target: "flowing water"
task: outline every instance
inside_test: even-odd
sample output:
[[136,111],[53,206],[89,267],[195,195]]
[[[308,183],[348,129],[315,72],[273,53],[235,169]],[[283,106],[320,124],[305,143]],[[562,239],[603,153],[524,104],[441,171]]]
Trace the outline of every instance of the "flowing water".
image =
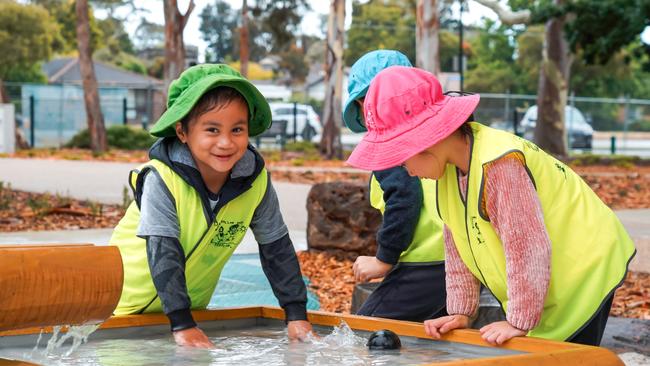
[[[45,348],[29,352],[33,348],[35,336],[30,338],[31,343],[22,345],[16,342],[8,342],[0,336],[0,357],[18,359],[46,365],[266,365],[407,365],[463,359],[497,356],[518,353],[512,351],[448,342],[438,342],[410,337],[401,337],[402,345],[401,350],[371,351],[366,348],[368,332],[353,331],[344,323],[335,328],[314,327],[318,337],[313,337],[305,342],[290,342],[287,337],[286,328],[283,323],[278,322],[268,325],[246,327],[210,329],[209,323],[200,325],[218,348],[214,350],[203,350],[176,346],[167,327],[143,327],[118,330],[102,330],[91,336],[88,343],[81,345],[94,330],[88,327],[82,329],[76,328],[61,336],[58,328]],[[68,348],[67,343],[67,339],[72,339],[72,345]]]

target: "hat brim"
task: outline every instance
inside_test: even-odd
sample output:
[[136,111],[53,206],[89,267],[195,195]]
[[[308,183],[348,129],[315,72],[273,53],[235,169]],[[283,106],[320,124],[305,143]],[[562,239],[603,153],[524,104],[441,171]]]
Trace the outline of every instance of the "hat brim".
[[196,82],[181,94],[168,109],[164,112],[149,132],[156,137],[176,136],[175,124],[187,115],[203,95],[208,91],[220,86],[225,86],[230,87],[238,91],[246,100],[249,108],[249,136],[256,136],[268,129],[271,123],[271,113],[269,105],[265,98],[253,84],[246,80],[235,76],[220,74],[215,74],[207,76]]
[[350,94],[346,103],[344,107],[343,116],[343,120],[346,126],[352,131],[357,133],[362,132],[368,131],[363,122],[359,107],[355,100],[366,95],[369,86],[366,86],[364,89],[356,91]]
[[348,159],[347,164],[360,169],[375,171],[386,169],[401,165],[410,158],[445,139],[460,127],[474,111],[481,97],[477,94],[459,97],[445,97],[444,106],[436,115],[431,116],[424,113],[420,115],[422,119],[421,123],[416,123],[413,128],[401,134],[385,140],[380,140],[374,132],[368,132],[363,138],[361,142],[357,145]]

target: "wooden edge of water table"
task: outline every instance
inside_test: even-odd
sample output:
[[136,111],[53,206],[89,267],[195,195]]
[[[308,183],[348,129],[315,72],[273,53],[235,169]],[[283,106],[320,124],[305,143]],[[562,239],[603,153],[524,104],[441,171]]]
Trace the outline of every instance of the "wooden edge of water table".
[[[612,352],[603,348],[549,340],[531,337],[518,337],[499,347],[529,353],[519,355],[499,356],[481,359],[457,361],[446,363],[435,363],[439,366],[452,365],[478,366],[483,365],[503,365],[507,366],[522,365],[554,366],[561,365],[594,365],[598,366],[623,365],[622,361]],[[308,311],[308,319],[313,325],[335,326],[344,320],[352,329],[370,331],[389,329],[401,335],[427,339],[433,339],[427,336],[421,323],[317,311]],[[250,318],[257,317],[284,320],[284,311],[277,307],[261,306],[192,311],[193,317],[198,322]],[[150,314],[113,316],[101,325],[100,329],[106,329],[168,324],[168,318],[163,314]],[[477,330],[455,330],[443,335],[442,340],[479,346],[492,347],[483,340]],[[41,328],[32,328],[16,331],[0,332],[0,336],[7,336],[39,333]],[[44,332],[51,332],[51,328],[45,328]]]
[[23,361],[12,360],[4,359],[0,358],[0,366],[40,366],[37,364],[31,363]]
[[21,249],[34,248],[45,247],[49,248],[54,247],[58,248],[61,247],[78,247],[95,246],[94,244],[88,243],[46,243],[42,244],[0,244],[0,249]]

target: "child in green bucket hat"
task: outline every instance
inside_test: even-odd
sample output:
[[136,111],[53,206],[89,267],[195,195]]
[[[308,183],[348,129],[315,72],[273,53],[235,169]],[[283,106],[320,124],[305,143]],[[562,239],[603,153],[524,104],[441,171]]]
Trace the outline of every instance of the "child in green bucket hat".
[[271,116],[269,105],[255,86],[230,67],[219,64],[203,64],[188,69],[170,84],[166,111],[152,128],[150,133],[160,138],[151,148],[149,154],[151,160],[131,172],[129,180],[135,199],[114,231],[110,243],[119,247],[124,262],[124,284],[116,315],[164,312],[169,319],[176,344],[213,349],[213,344],[194,322],[190,309],[204,309],[209,303],[223,268],[250,227],[259,245],[259,251],[263,269],[286,316],[289,338],[304,339],[312,329],[306,318],[306,290],[294,249],[280,211],[277,197],[261,155],[249,144],[248,137],[260,134],[270,126]]
[[[414,321],[421,321],[446,315],[446,300],[443,225],[436,213],[436,181],[411,177],[402,166],[372,172],[370,183],[370,203],[383,214],[382,224],[377,233],[377,252],[375,256],[359,256],[353,266],[355,280],[362,282],[384,277],[382,281],[357,311],[359,315]],[[359,132],[367,131],[363,117],[362,104],[373,78],[385,68],[398,65],[412,67],[406,55],[394,50],[375,50],[365,54],[352,65],[348,84],[349,97],[343,112],[343,120],[352,131]]]

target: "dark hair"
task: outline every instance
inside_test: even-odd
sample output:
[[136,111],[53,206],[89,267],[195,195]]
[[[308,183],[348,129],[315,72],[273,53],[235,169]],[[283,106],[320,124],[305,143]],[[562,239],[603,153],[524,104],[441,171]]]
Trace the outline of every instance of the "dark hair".
[[233,88],[224,86],[219,86],[203,94],[199,100],[185,117],[181,118],[181,126],[184,132],[187,132],[190,123],[209,111],[215,108],[224,108],[234,101],[238,101],[247,106],[249,105],[243,95]]
[[468,117],[468,120],[461,125],[458,129],[463,136],[470,136],[472,135],[472,131],[471,126],[467,123],[473,121],[473,118],[469,119]]
[[[472,134],[472,130],[468,123],[473,121],[474,123],[475,119],[473,112],[466,120],[458,129],[461,133],[462,135],[467,136],[471,136]],[[471,92],[455,91],[448,91],[444,93],[444,95],[449,96],[455,97],[466,96],[476,94]]]

